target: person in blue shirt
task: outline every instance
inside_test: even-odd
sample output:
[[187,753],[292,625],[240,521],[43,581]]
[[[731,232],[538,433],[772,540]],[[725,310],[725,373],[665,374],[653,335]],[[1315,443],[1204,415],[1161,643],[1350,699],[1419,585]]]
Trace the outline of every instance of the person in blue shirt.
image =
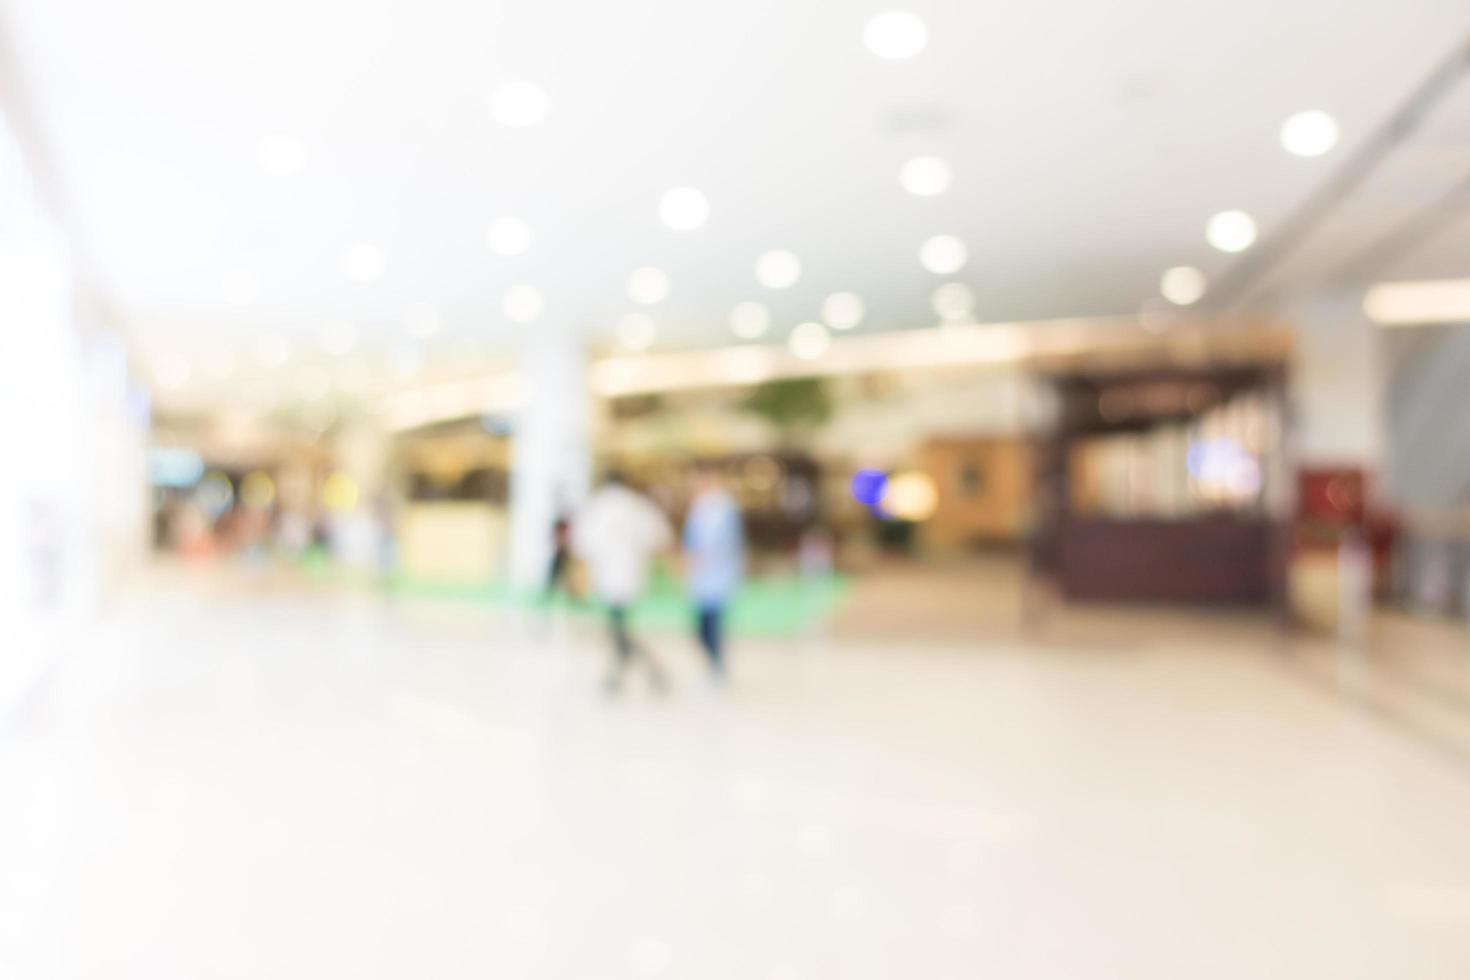
[[720,470],[714,464],[700,463],[695,468],[695,494],[686,517],[683,530],[684,565],[688,594],[697,611],[698,639],[708,658],[713,675],[719,680],[724,677],[723,622],[725,610],[741,584],[744,573],[745,553],[744,530],[738,505],[723,486]]

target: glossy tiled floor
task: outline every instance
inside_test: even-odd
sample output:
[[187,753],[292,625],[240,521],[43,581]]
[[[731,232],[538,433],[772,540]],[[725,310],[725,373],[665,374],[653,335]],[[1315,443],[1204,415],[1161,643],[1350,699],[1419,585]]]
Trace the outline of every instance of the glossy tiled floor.
[[1322,680],[1326,653],[1280,648],[1267,631],[1209,622],[1180,631],[1063,629],[962,642],[838,636],[738,649],[736,684],[721,696],[708,691],[683,637],[655,638],[681,677],[671,697],[600,695],[601,635],[489,609],[278,592],[241,597],[204,589],[140,597],[112,614],[0,727],[0,975],[9,980],[271,978],[927,978],[1462,978],[1470,975],[1470,763]]

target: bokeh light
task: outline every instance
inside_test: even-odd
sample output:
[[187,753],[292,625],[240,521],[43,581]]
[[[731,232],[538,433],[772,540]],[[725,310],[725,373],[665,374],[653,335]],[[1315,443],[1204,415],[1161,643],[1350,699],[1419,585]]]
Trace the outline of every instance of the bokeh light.
[[518,323],[529,323],[537,319],[544,310],[544,302],[541,292],[533,286],[522,284],[509,287],[502,296],[501,307],[503,313],[508,319]]
[[1244,211],[1236,210],[1227,210],[1213,215],[1207,223],[1206,236],[1209,244],[1221,251],[1229,253],[1238,253],[1247,249],[1256,241],[1257,231],[1254,219]]
[[654,267],[641,267],[633,271],[628,278],[626,286],[628,297],[635,302],[644,305],[652,305],[663,301],[669,295],[671,284],[668,275],[661,269]]
[[830,347],[831,339],[829,332],[823,324],[815,322],[804,322],[793,329],[788,341],[789,350],[797,357],[804,360],[815,360],[821,358]]
[[769,311],[763,304],[753,301],[746,301],[738,304],[732,309],[729,320],[732,332],[741,339],[752,340],[761,337],[769,330],[771,319]]
[[332,511],[348,511],[357,506],[359,492],[356,480],[346,473],[339,472],[331,474],[322,484],[321,497],[323,506]]
[[920,261],[923,267],[930,272],[939,275],[947,275],[955,273],[964,266],[968,260],[968,249],[964,242],[956,236],[944,234],[931,237],[922,244],[919,254]]
[[242,479],[239,494],[241,502],[248,507],[256,509],[266,509],[274,502],[276,491],[274,481],[270,475],[263,471],[252,471]]
[[887,480],[882,492],[880,505],[884,515],[900,520],[916,522],[925,520],[932,516],[938,505],[938,491],[933,479],[926,473],[911,470],[894,474]]
[[1179,266],[1168,269],[1161,278],[1160,291],[1164,298],[1175,305],[1184,306],[1192,305],[1204,296],[1207,289],[1207,281],[1203,272],[1193,266]]
[[943,159],[936,156],[918,156],[906,161],[900,171],[899,181],[903,189],[917,196],[927,197],[941,195],[949,189],[953,176],[951,166]]
[[923,51],[928,42],[928,30],[923,20],[915,14],[907,11],[897,10],[880,13],[869,20],[863,34],[864,44],[873,54],[886,60],[901,60],[913,57]]
[[1287,118],[1282,125],[1280,136],[1282,146],[1287,152],[1300,157],[1316,157],[1330,152],[1337,144],[1339,137],[1339,128],[1335,119],[1327,113],[1319,110],[1309,110],[1296,113]]
[[838,292],[827,297],[822,304],[822,320],[834,330],[848,330],[861,323],[865,314],[865,306],[861,297],[849,292]]
[[672,230],[684,231],[698,229],[707,222],[710,212],[710,206],[704,194],[693,187],[677,187],[669,190],[661,197],[659,208],[659,215],[664,224]]
[[855,472],[850,482],[850,491],[853,498],[859,503],[869,507],[877,507],[880,503],[888,477],[884,471],[873,468],[863,468]]
[[227,475],[218,471],[209,471],[199,482],[193,495],[198,505],[211,519],[216,518],[228,510],[234,499],[234,487]]
[[799,258],[792,252],[785,250],[773,250],[762,254],[756,262],[755,273],[757,281],[768,289],[784,289],[793,286],[800,278],[802,269]]
[[963,282],[950,282],[937,287],[931,295],[931,305],[935,313],[947,322],[964,322],[972,320],[976,301],[974,290]]

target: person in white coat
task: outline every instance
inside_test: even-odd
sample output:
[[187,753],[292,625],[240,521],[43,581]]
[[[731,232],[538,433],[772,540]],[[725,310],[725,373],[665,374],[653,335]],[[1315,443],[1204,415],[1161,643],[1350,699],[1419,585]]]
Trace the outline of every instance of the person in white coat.
[[615,471],[608,473],[602,486],[587,500],[573,522],[573,549],[589,568],[592,592],[608,609],[615,658],[606,685],[613,692],[621,686],[623,675],[636,659],[644,665],[655,688],[665,687],[664,669],[643,645],[633,638],[628,627],[628,608],[645,592],[652,562],[659,553],[669,549],[674,538],[667,518],[652,500],[630,487],[624,477]]

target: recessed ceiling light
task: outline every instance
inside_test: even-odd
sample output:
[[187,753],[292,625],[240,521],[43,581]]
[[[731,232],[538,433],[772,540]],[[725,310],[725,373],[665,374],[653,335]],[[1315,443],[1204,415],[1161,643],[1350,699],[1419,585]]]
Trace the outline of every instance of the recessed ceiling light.
[[1180,266],[1167,269],[1160,279],[1160,291],[1165,299],[1178,306],[1186,306],[1191,305],[1203,297],[1207,289],[1207,281],[1203,272],[1193,266]]
[[964,322],[972,319],[975,305],[975,294],[971,287],[961,282],[950,282],[937,287],[931,295],[931,307],[945,322]]
[[532,286],[523,284],[509,287],[502,296],[501,310],[507,318],[517,323],[529,323],[538,318],[544,310],[544,300],[539,290]]
[[524,253],[530,248],[533,238],[531,227],[525,220],[518,217],[502,217],[492,222],[487,229],[486,242],[491,251],[502,257],[513,257]]
[[324,325],[320,337],[320,346],[325,353],[334,356],[341,356],[350,352],[356,344],[356,332],[351,323],[344,319],[333,319]]
[[304,169],[307,163],[308,155],[305,145],[297,138],[283,134],[273,134],[263,138],[260,142],[257,151],[258,162],[265,172],[273,176],[289,176],[298,173]]
[[770,326],[771,318],[768,309],[759,302],[748,301],[737,304],[732,310],[730,316],[731,331],[739,338],[749,340],[757,339],[766,333]]
[[919,156],[909,160],[902,166],[899,177],[901,186],[909,192],[918,196],[937,196],[947,191],[952,182],[952,171],[947,161],[935,156]]
[[863,34],[864,43],[873,54],[888,60],[901,60],[915,56],[925,48],[928,38],[928,30],[923,20],[913,13],[906,11],[888,11],[875,16],[868,21]]
[[409,307],[405,313],[405,327],[410,336],[419,340],[426,340],[438,334],[442,328],[442,312],[438,306],[428,303],[418,303]]
[[268,368],[277,368],[285,364],[290,358],[292,354],[292,346],[289,340],[277,332],[270,332],[261,336],[257,344],[257,357],[261,364]]
[[657,336],[657,324],[650,315],[642,313],[631,313],[622,317],[618,324],[618,336],[622,345],[629,350],[642,351],[651,346]]
[[947,275],[955,273],[964,266],[968,259],[968,251],[964,242],[953,235],[938,235],[926,240],[921,247],[919,255],[920,261],[924,268],[937,275]]
[[661,198],[659,208],[660,217],[666,226],[673,230],[684,231],[697,229],[705,224],[710,214],[710,206],[705,196],[697,189],[690,187],[677,187],[669,190]]
[[1218,250],[1229,253],[1237,253],[1245,250],[1253,244],[1256,238],[1257,232],[1254,220],[1249,214],[1239,210],[1228,210],[1216,214],[1209,219],[1206,231],[1206,236],[1209,243]]
[[362,283],[369,283],[381,278],[386,269],[386,260],[382,249],[369,243],[359,243],[352,246],[344,253],[341,263],[342,270],[350,279]]
[[857,326],[862,320],[865,314],[865,307],[861,297],[849,292],[840,292],[828,296],[824,301],[822,307],[822,318],[829,327],[838,330],[846,330]]
[[527,127],[541,124],[550,112],[550,101],[545,91],[533,83],[524,81],[503,84],[494,91],[491,97],[491,110],[493,118],[500,124],[512,127]]
[[259,282],[255,274],[247,270],[234,270],[225,275],[221,284],[221,291],[227,304],[239,307],[247,306],[255,302],[259,294]]
[[629,276],[626,286],[628,296],[636,303],[650,305],[658,303],[666,298],[670,290],[670,280],[666,273],[655,267],[642,267],[637,269]]
[[756,262],[755,274],[757,281],[766,288],[775,289],[789,288],[799,280],[801,273],[801,264],[799,258],[792,252],[785,250],[773,250],[762,254]]
[[176,390],[183,387],[188,381],[192,373],[191,365],[184,356],[176,352],[166,352],[159,357],[153,369],[153,376],[159,387],[168,390]]
[[789,350],[797,357],[804,360],[815,360],[823,356],[830,347],[831,341],[829,332],[823,324],[815,322],[806,322],[798,325],[793,329],[788,339]]
[[1299,157],[1316,157],[1327,153],[1335,147],[1339,138],[1339,127],[1334,118],[1327,113],[1319,110],[1310,110],[1292,114],[1283,123],[1280,134],[1282,146],[1288,152]]

